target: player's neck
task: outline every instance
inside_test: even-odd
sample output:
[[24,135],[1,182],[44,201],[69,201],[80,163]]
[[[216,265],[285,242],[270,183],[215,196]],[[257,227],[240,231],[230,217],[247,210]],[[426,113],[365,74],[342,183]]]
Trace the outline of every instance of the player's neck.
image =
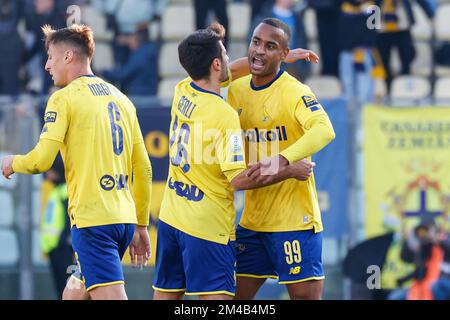
[[216,94],[220,94],[220,83],[217,81],[213,81],[205,79],[201,79],[193,82],[199,87],[205,90],[216,93]]
[[268,75],[260,76],[256,75],[252,75],[252,82],[254,86],[259,87],[266,85],[273,81],[277,76],[280,70],[281,69],[277,69],[276,71]]
[[74,80],[82,76],[91,75],[93,75],[93,72],[90,66],[91,65],[87,65],[81,64],[77,66],[74,66],[68,73],[67,83],[71,83]]

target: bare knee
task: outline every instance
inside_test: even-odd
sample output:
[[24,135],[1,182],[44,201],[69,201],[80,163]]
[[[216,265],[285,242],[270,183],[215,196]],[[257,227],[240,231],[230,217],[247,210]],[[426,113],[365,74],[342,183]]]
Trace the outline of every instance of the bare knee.
[[89,294],[86,290],[84,285],[80,280],[73,278],[75,277],[70,277],[67,282],[66,286],[63,292],[62,299],[65,300],[89,300],[90,298]]
[[223,294],[214,294],[212,295],[202,295],[200,296],[200,300],[232,300],[233,298],[234,297],[229,295]]
[[166,292],[155,290],[154,293],[153,300],[182,300],[184,297],[184,292]]
[[93,300],[128,300],[128,298],[126,294],[124,284],[113,284],[115,285],[100,286],[93,289],[89,291],[89,294]]
[[236,289],[236,295],[234,299],[237,300],[250,300],[254,299],[257,293],[260,288],[264,283],[266,279],[264,278],[255,278],[238,276],[237,278]]
[[288,290],[291,300],[321,300],[323,291],[323,280],[312,280],[309,281],[287,285]]

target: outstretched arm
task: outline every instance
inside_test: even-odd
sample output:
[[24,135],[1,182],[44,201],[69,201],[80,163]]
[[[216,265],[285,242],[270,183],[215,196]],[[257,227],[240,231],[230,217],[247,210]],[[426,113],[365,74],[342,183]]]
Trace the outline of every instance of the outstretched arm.
[[[319,60],[319,56],[313,51],[301,48],[297,48],[289,51],[289,53],[285,60],[286,63],[292,63],[301,60],[311,61],[317,64]],[[244,57],[234,60],[229,65],[232,81],[242,77],[247,75],[250,73],[248,61],[248,57]]]
[[2,162],[2,172],[5,178],[9,179],[14,172],[29,174],[36,174],[44,172],[50,169],[56,157],[58,152],[62,145],[62,142],[48,139],[41,139],[32,151],[25,155],[15,155],[17,156],[10,155],[5,157]]

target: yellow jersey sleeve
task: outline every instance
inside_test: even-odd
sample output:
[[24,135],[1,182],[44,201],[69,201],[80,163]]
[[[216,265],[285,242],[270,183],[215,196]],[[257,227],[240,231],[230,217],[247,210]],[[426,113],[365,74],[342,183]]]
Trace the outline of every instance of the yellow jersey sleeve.
[[65,136],[69,126],[70,120],[70,106],[67,101],[67,95],[63,94],[63,89],[56,92],[51,96],[49,100],[45,111],[44,120],[44,125],[39,139],[48,139],[57,141],[64,142]]
[[[215,144],[216,156],[221,169],[229,181],[246,168],[243,145],[242,132],[240,125],[239,118],[236,112],[232,110],[222,116],[221,127],[216,135]],[[228,174],[225,173],[231,171],[235,172]]]
[[304,91],[303,91],[300,99],[297,103],[295,107],[295,117],[304,128],[307,122],[312,118],[316,116],[326,114],[326,113],[314,94],[312,92],[308,86],[304,86]]
[[151,198],[152,192],[152,167],[145,147],[143,143],[135,143],[133,147],[132,161],[133,173],[133,181],[132,188],[134,201],[136,206],[137,224],[140,226],[148,226],[149,222]]
[[287,159],[290,164],[297,161],[304,159],[318,152],[335,138],[335,133],[332,125],[327,115],[325,113],[309,119],[306,125],[306,133],[298,140],[293,144],[281,152],[280,153],[283,157]]
[[141,129],[137,117],[135,117],[135,122],[133,134],[133,144],[137,144],[144,143],[144,142]]
[[26,155],[18,155],[14,156],[13,164],[13,168],[14,172],[28,174],[35,174],[45,172],[50,169],[62,145],[62,142],[46,139],[44,139],[39,141],[35,148]]

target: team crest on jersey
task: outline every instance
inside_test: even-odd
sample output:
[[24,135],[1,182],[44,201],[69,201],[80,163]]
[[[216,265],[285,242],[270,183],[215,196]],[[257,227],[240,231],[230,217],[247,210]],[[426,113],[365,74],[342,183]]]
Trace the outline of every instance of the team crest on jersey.
[[302,99],[306,107],[311,109],[310,110],[313,112],[319,110],[319,104],[316,98],[309,96],[302,96]]
[[272,119],[267,110],[267,107],[265,106],[263,106],[264,114],[262,121],[263,122],[265,123],[273,121],[272,120]]
[[57,114],[57,112],[47,112],[44,117],[44,122],[47,123],[52,123],[56,122]]

